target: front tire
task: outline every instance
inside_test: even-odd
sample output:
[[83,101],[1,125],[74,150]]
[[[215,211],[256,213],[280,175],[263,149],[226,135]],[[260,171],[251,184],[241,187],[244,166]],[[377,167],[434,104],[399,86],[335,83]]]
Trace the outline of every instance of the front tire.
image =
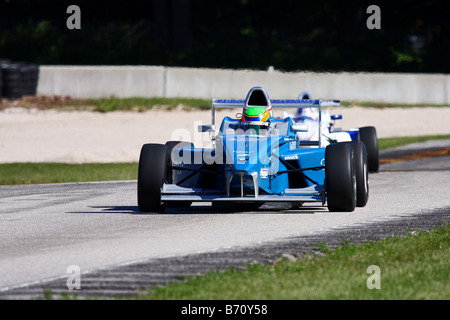
[[348,143],[338,143],[326,147],[325,154],[325,183],[328,209],[332,212],[341,211],[349,212],[354,211],[356,204],[356,182],[355,163],[353,157],[352,146]]
[[161,188],[165,180],[167,161],[167,157],[166,146],[161,144],[144,144],[141,150],[139,161],[138,178],[137,190],[138,206],[141,212],[164,212],[166,205],[165,203],[161,202]]

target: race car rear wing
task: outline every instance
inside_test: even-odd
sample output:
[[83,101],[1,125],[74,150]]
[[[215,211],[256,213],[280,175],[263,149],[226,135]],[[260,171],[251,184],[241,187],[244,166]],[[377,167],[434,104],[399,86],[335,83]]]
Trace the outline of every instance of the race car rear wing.
[[[307,107],[315,108],[319,108],[319,119],[320,121],[321,108],[327,106],[340,106],[340,100],[326,100],[316,99],[312,100],[306,99],[271,99],[270,101],[273,108],[309,108]],[[215,108],[245,108],[245,99],[212,99],[212,107],[211,124],[215,130]]]
[[[322,114],[321,109],[325,106],[340,106],[340,100],[304,99],[271,99],[270,104],[272,108],[319,108],[319,129],[321,126],[322,118]],[[211,118],[211,125],[198,125],[198,132],[207,132],[210,134],[210,138],[215,144],[215,133],[216,129],[215,124],[215,108],[244,108],[246,105],[246,99],[212,99]],[[317,143],[320,147],[321,143],[321,135],[319,135],[319,140]],[[293,128],[294,130],[298,130],[302,131],[304,129],[299,129]]]

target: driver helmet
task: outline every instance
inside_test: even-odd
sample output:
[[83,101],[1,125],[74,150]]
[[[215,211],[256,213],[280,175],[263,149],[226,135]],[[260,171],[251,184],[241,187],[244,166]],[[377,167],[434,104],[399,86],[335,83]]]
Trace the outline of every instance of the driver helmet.
[[302,92],[299,96],[299,98],[297,99],[304,100],[308,100],[312,99],[311,95],[307,92]]
[[268,130],[270,126],[270,121],[273,119],[270,113],[265,107],[257,106],[252,106],[243,110],[241,119],[242,123],[242,127],[245,131],[250,130],[254,130],[256,134],[260,134],[261,130]]

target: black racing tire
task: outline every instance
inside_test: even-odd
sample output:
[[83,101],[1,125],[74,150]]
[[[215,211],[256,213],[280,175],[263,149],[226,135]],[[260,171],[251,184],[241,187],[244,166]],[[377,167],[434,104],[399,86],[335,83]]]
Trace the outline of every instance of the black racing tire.
[[354,211],[356,206],[356,176],[355,163],[353,157],[352,146],[348,143],[339,143],[327,146],[325,152],[325,187],[327,199],[328,210],[331,212],[341,211],[346,212]]
[[166,146],[161,144],[144,144],[141,150],[139,161],[138,178],[137,189],[138,207],[141,212],[164,212],[166,205],[166,203],[161,202],[161,188],[165,180],[165,175],[167,163],[167,157]]
[[353,156],[355,164],[356,184],[357,196],[356,207],[363,207],[367,204],[369,196],[369,183],[368,160],[367,153],[365,145],[362,141],[354,141],[350,142],[345,142],[351,144],[353,152]]
[[[171,169],[172,163],[172,152],[175,147],[193,146],[195,145],[191,142],[179,141],[167,141],[165,145],[166,145],[166,160],[167,164],[166,169],[166,174],[165,178],[167,183],[172,184],[173,182],[173,170]],[[171,202],[167,202],[167,206],[173,208],[188,208],[192,205],[192,201],[173,201]]]
[[359,133],[360,141],[364,142],[367,151],[368,159],[369,172],[375,172],[373,173],[379,172],[379,149],[378,144],[377,133],[375,127],[370,126],[364,127],[359,128]]

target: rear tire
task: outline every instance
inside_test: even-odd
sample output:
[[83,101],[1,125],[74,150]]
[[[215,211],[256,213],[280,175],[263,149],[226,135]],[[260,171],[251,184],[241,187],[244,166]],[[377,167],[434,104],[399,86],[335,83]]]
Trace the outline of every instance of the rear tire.
[[377,135],[375,127],[368,126],[370,127],[363,127],[359,128],[359,133],[360,141],[364,142],[367,151],[368,161],[368,168],[370,172],[379,172],[379,152]]
[[141,212],[164,212],[166,205],[165,203],[161,202],[161,188],[165,180],[165,176],[167,163],[166,150],[166,146],[161,144],[144,144],[141,150],[139,162],[137,194],[138,202],[138,206]]
[[356,199],[357,197],[356,206],[359,207],[363,207],[367,204],[369,195],[369,190],[368,177],[369,179],[368,170],[368,160],[366,148],[364,143],[360,141],[353,141],[348,143],[350,143],[352,147],[355,164],[356,186],[357,194]]
[[356,204],[356,182],[355,163],[353,157],[352,146],[348,143],[338,143],[326,147],[325,154],[325,184],[327,199],[328,210],[332,212],[341,211],[349,212],[354,211]]

